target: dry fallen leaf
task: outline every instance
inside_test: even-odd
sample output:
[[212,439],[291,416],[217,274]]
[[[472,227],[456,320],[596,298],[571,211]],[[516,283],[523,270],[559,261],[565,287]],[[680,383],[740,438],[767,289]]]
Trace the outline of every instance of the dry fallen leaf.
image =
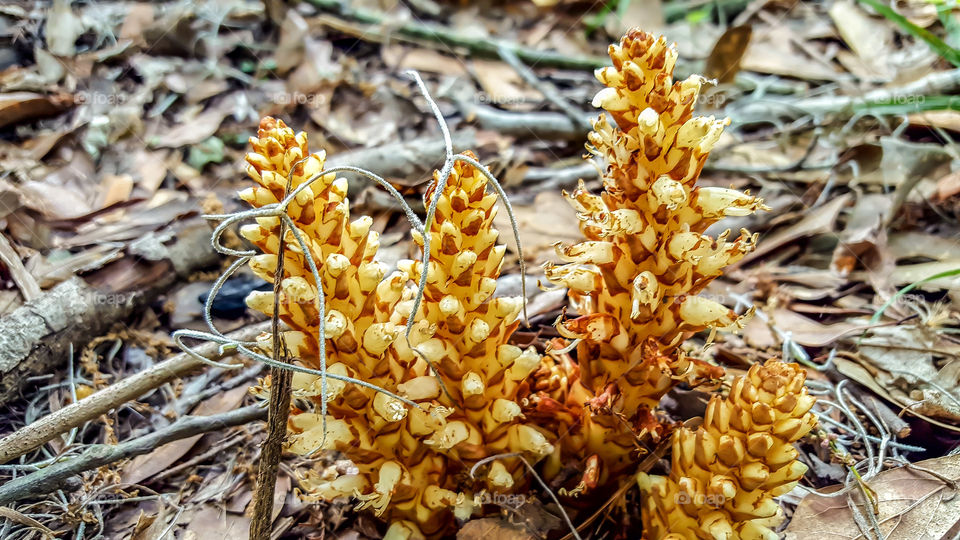
[[887,234],[885,224],[889,217],[888,213],[893,203],[892,194],[883,193],[862,194],[857,200],[851,212],[834,253],[831,267],[844,276],[858,267],[871,271],[872,283],[877,290],[886,290],[887,284],[885,278],[894,267],[894,262],[887,246]]
[[[887,540],[915,540],[955,538],[960,518],[960,498],[955,490],[942,480],[918,469],[927,469],[955,482],[960,480],[960,455],[949,455],[916,463],[916,468],[903,467],[882,472],[867,482],[876,496],[881,537]],[[864,537],[852,516],[846,496],[832,498],[809,494],[801,501],[784,533],[786,540],[803,540],[815,538],[819,540],[851,540]],[[867,509],[859,504],[861,513]]]
[[943,110],[939,111],[932,111],[910,114],[908,117],[909,122],[913,125],[919,126],[938,127],[956,132],[960,132],[960,112],[949,110]]
[[250,518],[228,512],[214,504],[206,504],[192,516],[187,516],[187,534],[192,533],[197,540],[247,540],[249,536],[249,528]]
[[869,17],[855,2],[845,1],[834,2],[830,9],[829,14],[844,41],[855,54],[850,54],[845,51],[838,52],[838,58],[849,70],[862,79],[871,79],[888,80],[895,74],[888,62],[888,50],[893,40],[892,28],[884,19]]
[[530,100],[542,99],[542,94],[528,85],[512,67],[503,62],[483,60],[473,60],[471,63],[477,80],[486,94],[486,99],[495,104],[515,104]]
[[55,0],[46,20],[45,33],[49,53],[60,56],[71,56],[76,53],[75,42],[85,30],[82,18],[71,10],[71,0]]
[[35,519],[15,510],[5,506],[0,506],[0,517],[11,523],[17,523],[34,529],[40,532],[44,538],[51,539],[56,538],[56,533]]
[[166,505],[161,498],[159,508],[156,514],[148,514],[142,510],[129,540],[161,540],[164,535],[168,525],[166,521],[167,511]]
[[733,26],[726,30],[723,35],[719,38],[707,59],[704,75],[708,78],[715,79],[720,83],[731,83],[740,69],[740,65],[751,39],[752,29],[749,25]]
[[525,530],[500,519],[494,518],[483,518],[468,521],[460,530],[457,534],[457,540],[534,540],[533,536]]
[[910,408],[910,400],[904,401],[890,392],[874,378],[874,370],[869,370],[859,363],[837,356],[834,360],[834,364],[840,374],[865,386],[877,395],[902,408],[903,413],[915,416],[933,425],[953,432],[960,433],[960,427],[946,422],[942,422],[918,412]]
[[[203,435],[202,434],[169,443],[156,449],[149,453],[136,457],[125,466],[122,474],[124,482],[134,484],[150,478],[154,475],[165,470],[186,454]],[[198,416],[207,416],[224,412],[237,408],[248,392],[248,388],[242,385],[204,401],[197,406],[191,414]]]
[[731,268],[741,266],[798,239],[834,231],[834,224],[840,212],[849,202],[851,198],[851,194],[844,194],[816,208],[805,212],[803,219],[787,227],[761,238],[757,249],[744,257],[739,263],[731,266]]
[[176,125],[170,129],[163,131],[161,135],[150,142],[152,147],[159,148],[175,148],[199,143],[207,139],[215,134],[226,117],[234,113],[238,103],[244,99],[237,92],[224,97],[214,104],[192,118],[184,118]]
[[741,70],[758,72],[810,80],[835,80],[842,74],[821,62],[813,62],[806,54],[799,52],[790,39],[791,31],[784,24],[762,31],[757,31],[741,61]]
[[462,61],[456,58],[430,49],[409,47],[397,44],[385,45],[381,48],[381,55],[385,63],[396,72],[400,72],[410,69],[430,73],[440,73],[453,76],[461,76],[467,73],[465,65]]
[[25,268],[20,256],[12,246],[7,238],[5,234],[0,234],[0,262],[11,277],[21,292],[25,300],[29,301],[39,296],[41,293],[40,287],[34,277]]
[[777,309],[772,313],[771,318],[776,327],[784,331],[789,331],[792,340],[801,345],[809,347],[825,347],[844,337],[861,333],[867,325],[847,322],[841,322],[830,324],[823,324],[798,314],[788,309]]
[[[960,258],[954,258],[940,261],[911,264],[899,264],[894,268],[889,277],[889,283],[896,286],[902,286],[924,280],[932,276],[960,268]],[[917,289],[934,291],[943,289],[954,290],[960,287],[960,274],[923,282]],[[851,276],[852,280],[866,281],[870,277],[867,272],[854,272]]]
[[10,93],[0,93],[0,127],[27,122],[37,119],[54,115],[62,111],[75,103],[72,95],[63,93],[59,94],[47,95],[31,92],[12,92]]

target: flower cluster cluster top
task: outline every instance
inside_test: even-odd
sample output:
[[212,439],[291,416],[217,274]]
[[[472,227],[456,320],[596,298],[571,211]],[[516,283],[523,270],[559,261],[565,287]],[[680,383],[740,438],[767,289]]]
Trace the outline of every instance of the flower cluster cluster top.
[[[345,475],[323,470],[310,470],[300,482],[310,496],[321,500],[350,495],[393,523],[389,534],[394,538],[440,535],[449,530],[454,516],[467,519],[476,509],[475,499],[483,490],[510,491],[520,482],[522,462],[515,457],[491,462],[480,481],[469,480],[468,470],[479,461],[501,453],[517,453],[534,461],[554,451],[543,431],[525,423],[520,401],[530,388],[525,379],[540,366],[540,354],[508,344],[522,306],[522,298],[494,297],[505,249],[492,225],[497,197],[486,190],[487,178],[469,163],[457,162],[439,195],[439,173],[426,197],[440,196],[435,220],[425,228],[431,239],[426,288],[418,314],[412,314],[417,283],[424,269],[421,261],[403,260],[392,274],[375,258],[379,242],[368,216],[351,220],[346,179],[323,173],[324,153],[309,154],[306,136],[271,118],[265,118],[247,156],[249,176],[259,184],[239,194],[254,207],[276,203],[307,181],[286,209],[295,229],[286,232],[279,318],[291,328],[283,334],[286,347],[297,363],[320,370],[320,327],[326,339],[326,371],[358,379],[418,404],[414,409],[378,390],[328,379],[325,386],[320,377],[298,372],[293,379],[295,409],[289,419],[288,451],[308,455],[320,449],[338,449],[356,466]],[[281,246],[279,218],[262,218],[240,230],[242,235],[264,252],[249,263],[254,273],[272,283]],[[247,299],[248,306],[269,315],[274,312],[274,292],[255,291]],[[296,233],[308,246],[323,284],[318,289]],[[410,316],[415,320],[409,341],[403,333]],[[326,310],[321,321],[317,300],[322,293]],[[423,234],[414,232],[415,244],[423,247]],[[261,346],[268,349],[272,338],[262,335]],[[329,413],[325,421],[321,414],[323,400]]]

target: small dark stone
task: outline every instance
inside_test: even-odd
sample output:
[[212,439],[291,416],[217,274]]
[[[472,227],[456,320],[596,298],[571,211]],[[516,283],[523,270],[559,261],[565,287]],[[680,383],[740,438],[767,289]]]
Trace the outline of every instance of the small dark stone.
[[68,493],[72,492],[77,491],[83,487],[83,480],[81,476],[75,475],[65,479],[59,488]]
[[[246,311],[245,299],[253,290],[264,291],[272,290],[272,285],[252,276],[242,275],[226,281],[223,286],[215,297],[211,312],[214,317],[225,319],[237,319],[242,317]],[[198,298],[201,303],[205,304],[210,293],[201,294]]]

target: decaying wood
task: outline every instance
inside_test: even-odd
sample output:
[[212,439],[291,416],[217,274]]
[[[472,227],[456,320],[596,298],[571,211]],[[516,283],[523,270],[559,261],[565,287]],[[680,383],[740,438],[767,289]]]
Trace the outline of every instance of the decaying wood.
[[[540,50],[522,46],[512,43],[468,35],[461,31],[438,25],[413,21],[391,24],[389,18],[383,14],[371,10],[351,7],[349,3],[344,3],[337,0],[309,0],[310,4],[322,11],[335,14],[339,18],[368,25],[360,31],[366,39],[376,40],[382,37],[376,35],[378,29],[386,28],[391,39],[443,45],[447,49],[464,49],[477,56],[496,59],[500,58],[499,47],[508,47],[524,62],[541,66],[562,68],[591,70],[609,63],[607,57],[581,56],[577,57],[551,51]],[[348,30],[342,25],[337,25],[341,31]]]
[[[387,178],[394,179],[404,179],[419,178],[428,179],[432,170],[443,163],[445,156],[444,142],[442,138],[423,139],[400,142],[330,155],[325,163],[328,168],[343,166],[358,166]],[[476,146],[476,132],[466,128],[453,135],[452,140],[454,151],[462,151]],[[366,178],[348,173],[339,173],[350,180],[351,193],[358,193],[362,186],[374,184]]]
[[79,349],[92,339],[107,332],[115,324],[126,320],[136,311],[153,301],[173,284],[200,268],[216,263],[218,258],[209,243],[210,227],[200,219],[191,219],[164,233],[154,233],[131,243],[124,257],[83,278],[73,277],[42,293],[0,320],[0,405],[14,398],[28,383],[29,377],[50,372],[65,363],[70,346]]
[[[55,437],[99,416],[156,388],[203,366],[202,362],[182,352],[146,370],[128,377],[81,400],[47,415],[0,440],[0,464],[10,461],[49,441]],[[272,325],[267,321],[226,334],[232,339],[242,341],[252,340],[262,332],[269,331]],[[215,359],[222,357],[216,343],[207,343],[195,348],[198,353],[208,358]]]
[[165,444],[196,435],[265,419],[267,411],[258,405],[253,405],[213,416],[185,416],[168,426],[138,438],[115,445],[96,444],[88,447],[80,456],[58,462],[22,477],[10,481],[0,486],[0,505],[5,505],[25,498],[38,497],[62,488],[65,481],[76,475],[123,459],[127,459],[147,453]]
[[583,112],[583,122],[574,122],[567,114],[552,112],[512,112],[463,99],[457,99],[456,103],[461,113],[469,120],[474,121],[482,128],[506,135],[533,136],[548,140],[568,140],[585,141],[589,128],[584,126],[597,117],[598,112]]

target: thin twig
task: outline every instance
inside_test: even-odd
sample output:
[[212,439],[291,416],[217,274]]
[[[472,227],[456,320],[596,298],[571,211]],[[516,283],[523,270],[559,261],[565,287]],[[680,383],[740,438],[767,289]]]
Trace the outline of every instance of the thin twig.
[[0,487],[0,505],[8,504],[28,497],[38,497],[61,488],[65,480],[75,475],[125,459],[148,453],[159,447],[169,443],[196,435],[244,424],[266,418],[266,410],[259,406],[254,405],[211,416],[186,416],[179,419],[171,425],[138,438],[115,445],[91,445],[78,457],[56,463],[22,477],[7,482]]
[[[20,456],[60,435],[134,399],[203,366],[203,363],[186,353],[181,353],[136,374],[125,378],[83,399],[44,416],[0,440],[0,465]],[[239,341],[251,340],[261,333],[269,329],[269,323],[261,323],[238,330],[227,335],[231,339]],[[217,343],[208,343],[198,348],[196,352],[205,356],[222,357],[233,352],[220,350]]]
[[[263,445],[258,465],[257,481],[254,496],[254,507],[250,527],[250,539],[255,540],[266,540],[270,538],[274,493],[283,443],[287,432],[287,421],[289,416],[292,386],[292,371],[275,366],[271,368],[271,384],[268,410],[267,435]],[[286,343],[280,331],[280,301],[284,276],[284,265],[286,257],[286,235],[289,219],[280,219],[278,255],[273,284],[272,351],[275,363],[290,363]],[[291,192],[293,172],[300,163],[291,166],[284,192],[285,196]],[[324,296],[322,282],[318,280],[316,284],[320,299]],[[325,320],[322,309],[319,314],[320,320]],[[321,335],[321,348],[325,341]],[[321,392],[326,396],[326,388]],[[321,353],[321,357],[325,359],[325,354]]]
[[460,31],[440,26],[414,22],[408,22],[398,25],[394,24],[383,14],[360,8],[352,8],[350,3],[339,0],[309,0],[309,3],[321,10],[333,13],[343,18],[374,26],[387,25],[390,29],[390,35],[394,37],[440,43],[448,47],[465,49],[476,55],[491,58],[499,58],[499,47],[508,47],[524,62],[550,67],[591,70],[609,64],[609,59],[605,57],[574,57],[551,51],[538,50],[503,41],[473,37]]
[[560,94],[553,85],[539,79],[535,73],[520,59],[513,48],[499,44],[498,49],[499,56],[508,64],[531,86],[543,94],[546,99],[570,118],[576,125],[580,125],[584,130],[588,131],[592,128],[591,123],[585,120],[583,111],[565,99]]

